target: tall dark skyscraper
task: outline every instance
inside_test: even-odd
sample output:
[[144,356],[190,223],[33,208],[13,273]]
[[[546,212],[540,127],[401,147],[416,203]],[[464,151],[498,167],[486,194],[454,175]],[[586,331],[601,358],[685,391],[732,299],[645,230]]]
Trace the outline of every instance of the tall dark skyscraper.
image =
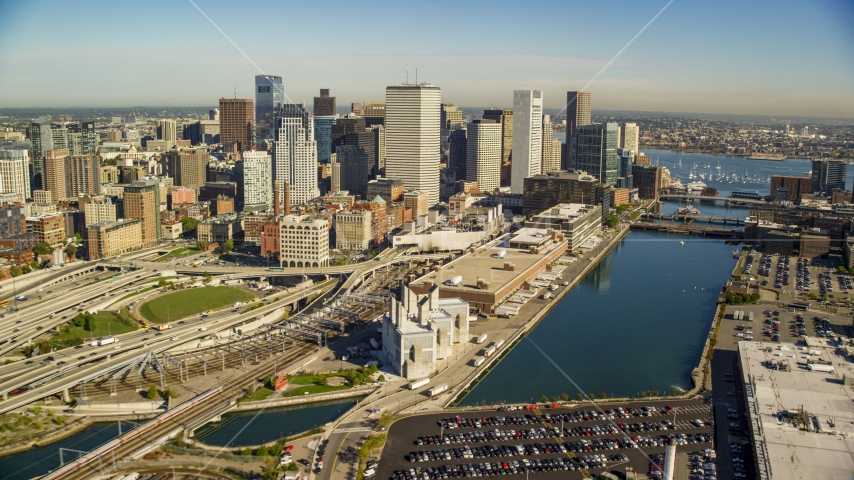
[[237,144],[240,151],[249,150],[251,146],[255,144],[253,140],[253,130],[255,130],[255,138],[257,138],[257,126],[253,120],[254,112],[254,105],[252,99],[230,99],[222,98],[219,100],[220,120],[220,143],[233,143]]
[[834,189],[844,190],[847,171],[847,165],[846,161],[834,160],[816,159],[812,161],[812,189],[813,193],[819,192],[825,195],[830,195]]
[[314,97],[314,110],[313,114],[315,117],[320,116],[334,116],[336,113],[336,98],[330,96],[330,89],[320,89],[320,97]]
[[602,183],[612,186],[616,185],[619,172],[617,149],[619,144],[619,126],[615,123],[606,123],[604,124],[592,124],[578,127],[572,139],[572,168],[585,171],[596,178]]
[[278,110],[284,101],[284,94],[281,77],[269,75],[257,75],[255,78],[255,110],[256,132],[256,141],[259,146],[263,146],[266,139],[272,141],[274,136],[271,129],[273,124],[275,112]]
[[566,142],[567,147],[566,164],[563,168],[569,168],[572,164],[572,140],[578,127],[591,124],[591,96],[590,92],[569,91],[567,95],[566,113],[567,117]]

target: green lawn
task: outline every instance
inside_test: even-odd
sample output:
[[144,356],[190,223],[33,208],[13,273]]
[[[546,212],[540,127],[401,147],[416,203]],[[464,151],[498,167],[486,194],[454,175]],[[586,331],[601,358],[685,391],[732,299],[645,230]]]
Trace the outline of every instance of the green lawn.
[[173,250],[166,254],[154,260],[156,261],[169,261],[174,254],[175,259],[199,253],[199,248],[191,246],[189,247],[181,247],[177,249]]
[[186,289],[164,295],[151,300],[143,304],[140,309],[142,316],[154,323],[165,323],[194,315],[212,309],[216,309],[239,301],[244,302],[256,298],[252,294],[242,290],[226,286],[218,286],[216,287],[205,287]]
[[[53,342],[60,341],[71,338],[78,338],[85,339],[90,338],[105,337],[109,335],[123,334],[137,330],[139,327],[138,323],[128,317],[126,311],[120,313],[105,311],[99,312],[93,315],[92,331],[84,330],[84,327],[79,327],[69,324],[68,331],[57,334],[49,341]],[[122,323],[121,319],[125,319],[130,325]]]
[[338,386],[320,385],[313,384],[300,387],[289,391],[281,396],[286,397],[301,396],[307,394],[305,393],[311,394],[324,393],[334,391],[350,389],[352,387],[345,385]]
[[315,375],[304,375],[300,376],[293,377],[288,379],[289,384],[302,385],[321,384],[319,376]]
[[256,390],[251,396],[245,395],[241,397],[241,401],[258,401],[266,399],[270,395],[275,392],[270,389],[265,387],[261,387]]

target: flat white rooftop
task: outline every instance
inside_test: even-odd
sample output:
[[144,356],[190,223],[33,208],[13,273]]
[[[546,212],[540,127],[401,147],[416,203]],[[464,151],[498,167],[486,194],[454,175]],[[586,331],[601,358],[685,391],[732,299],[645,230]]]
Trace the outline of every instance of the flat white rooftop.
[[[773,344],[754,342],[739,342],[739,352],[746,393],[751,426],[759,467],[759,478],[779,480],[810,479],[850,479],[854,477],[854,387],[844,385],[844,377],[854,377],[851,361],[838,353],[839,349],[834,341],[822,339],[824,343],[810,341],[810,347],[802,347],[791,344]],[[807,370],[807,357],[814,363],[829,364],[835,370],[831,373]],[[789,371],[776,369],[781,362],[787,363]]]

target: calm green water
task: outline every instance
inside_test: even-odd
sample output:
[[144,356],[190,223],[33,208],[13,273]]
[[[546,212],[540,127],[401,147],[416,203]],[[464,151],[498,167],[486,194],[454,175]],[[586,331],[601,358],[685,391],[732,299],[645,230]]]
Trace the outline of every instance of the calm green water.
[[264,410],[223,414],[222,421],[209,424],[196,431],[195,438],[209,445],[237,447],[262,444],[318,427],[334,420],[349,409],[358,401],[358,397],[338,400]]
[[[118,436],[118,425],[114,422],[109,423],[97,423],[76,434],[46,446],[29,450],[12,456],[0,459],[0,479],[7,480],[25,480],[41,476],[60,466],[59,448],[83,451],[89,451]],[[70,461],[80,454],[73,451],[64,451],[64,461]],[[133,425],[123,422],[122,427],[123,432],[128,431]]]
[[[640,391],[656,390],[670,395],[672,388],[690,389],[690,372],[698,364],[714,313],[717,296],[724,282],[730,279],[735,262],[730,252],[736,247],[702,237],[654,232],[632,231],[593,270],[546,315],[540,323],[463,401],[463,405],[499,402],[524,402],[567,393],[573,398],[578,393],[605,393],[609,396],[637,396]],[[564,377],[529,340],[534,342],[571,377],[578,387]]]
[[[315,428],[335,419],[354,405],[359,398],[352,398],[333,401],[266,410],[256,416],[257,411],[250,411],[224,415],[222,422],[212,423],[198,430],[196,438],[212,445],[238,447],[264,443]],[[49,445],[0,459],[0,480],[26,480],[41,476],[60,466],[59,448],[64,448],[86,452],[118,436],[118,428],[116,422],[94,424],[81,432]],[[64,457],[67,462],[78,454],[72,451],[65,451]],[[122,422],[122,432],[128,431],[133,425]]]

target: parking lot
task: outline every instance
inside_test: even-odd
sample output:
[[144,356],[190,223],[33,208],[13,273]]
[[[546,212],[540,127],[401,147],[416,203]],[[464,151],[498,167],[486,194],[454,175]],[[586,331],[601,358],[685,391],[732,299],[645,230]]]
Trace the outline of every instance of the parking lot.
[[670,438],[676,438],[678,451],[704,451],[713,447],[712,419],[709,405],[702,399],[675,402],[650,402],[603,406],[601,411],[592,405],[570,409],[562,408],[487,410],[443,413],[405,418],[395,423],[390,430],[387,442],[376,470],[377,479],[420,480],[507,475],[534,475],[538,478],[578,478],[606,471],[623,474],[626,467],[633,467],[635,471],[658,479],[661,474],[661,460],[650,461],[651,455],[663,453]]

